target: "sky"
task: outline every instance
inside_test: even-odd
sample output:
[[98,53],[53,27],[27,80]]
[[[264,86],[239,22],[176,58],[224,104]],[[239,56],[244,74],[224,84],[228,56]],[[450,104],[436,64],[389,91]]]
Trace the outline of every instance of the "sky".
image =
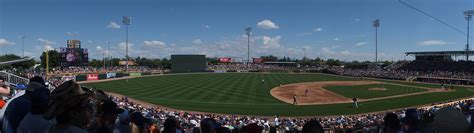
[[66,41],[73,39],[81,40],[83,48],[89,49],[89,58],[100,59],[104,53],[114,57],[125,57],[125,40],[126,26],[122,24],[122,16],[132,16],[132,23],[129,27],[129,55],[133,57],[161,58],[168,57],[172,54],[205,54],[209,57],[229,57],[239,60],[247,59],[247,36],[244,29],[248,26],[252,28],[250,39],[250,57],[256,57],[270,55],[300,59],[305,55],[309,58],[319,57],[325,59],[332,58],[348,61],[373,61],[375,57],[375,29],[372,25],[373,20],[380,19],[380,27],[378,27],[378,44],[379,60],[393,60],[414,59],[410,56],[405,56],[404,52],[423,51],[464,50],[466,43],[466,30],[467,22],[462,14],[464,10],[474,9],[474,0],[402,0],[406,3],[432,15],[463,32],[460,33],[426,15],[405,6],[397,0],[239,0],[204,0],[196,1],[174,0],[100,0],[0,0],[0,54],[22,54],[22,40],[18,35],[24,35],[25,55],[39,57],[41,52],[45,49],[56,49],[60,47],[66,47]]

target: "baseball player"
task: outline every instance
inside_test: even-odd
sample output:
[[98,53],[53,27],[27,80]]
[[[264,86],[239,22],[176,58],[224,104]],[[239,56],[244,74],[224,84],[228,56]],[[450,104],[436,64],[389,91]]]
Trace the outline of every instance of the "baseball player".
[[305,90],[305,96],[306,98],[309,91],[309,89],[307,87]]
[[293,97],[293,105],[297,105],[297,96],[295,94]]

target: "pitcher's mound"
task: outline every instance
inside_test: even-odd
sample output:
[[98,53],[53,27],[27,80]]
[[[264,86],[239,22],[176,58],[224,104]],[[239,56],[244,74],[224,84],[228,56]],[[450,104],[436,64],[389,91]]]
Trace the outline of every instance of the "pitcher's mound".
[[[296,95],[298,105],[306,105],[325,104],[344,103],[348,103],[352,102],[352,98],[347,98],[336,93],[324,89],[321,87],[328,86],[344,86],[357,85],[374,84],[378,84],[381,82],[369,81],[327,81],[323,82],[314,82],[298,83],[285,85],[278,87],[273,88],[270,92],[272,96],[280,100],[293,105],[293,97]],[[307,94],[306,92],[307,89]]]

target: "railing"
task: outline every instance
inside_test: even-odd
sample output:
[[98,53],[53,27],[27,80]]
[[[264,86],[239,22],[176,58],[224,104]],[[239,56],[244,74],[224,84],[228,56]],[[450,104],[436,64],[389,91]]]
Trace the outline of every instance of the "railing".
[[0,71],[0,77],[4,77],[6,79],[4,80],[12,84],[28,84],[29,80],[29,79],[15,75],[16,74],[9,73],[5,71]]

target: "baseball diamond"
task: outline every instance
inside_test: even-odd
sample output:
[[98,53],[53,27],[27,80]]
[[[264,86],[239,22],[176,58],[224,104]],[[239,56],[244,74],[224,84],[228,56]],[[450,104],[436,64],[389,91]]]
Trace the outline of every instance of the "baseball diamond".
[[[267,116],[277,115],[286,116],[311,116],[344,115],[364,113],[417,106],[442,101],[466,97],[474,95],[474,89],[465,87],[458,86],[454,87],[454,91],[443,91],[438,84],[415,83],[391,80],[369,79],[364,79],[323,74],[296,74],[274,73],[201,73],[199,74],[182,74],[136,78],[128,79],[128,83],[124,80],[119,80],[91,83],[84,83],[83,85],[128,96],[132,98],[155,104],[164,106],[175,109],[194,111],[230,114]],[[294,105],[290,102],[271,94],[275,89],[290,90],[285,94],[293,96],[295,93],[302,104]],[[304,96],[304,88],[299,91],[287,88],[302,83],[308,83],[319,87],[309,87],[309,96]],[[316,92],[319,89],[338,97],[339,101],[326,101],[322,100],[318,101],[318,97],[328,96],[327,94]],[[351,103],[351,97],[356,97],[360,98],[359,108],[354,108]],[[383,82],[384,91],[380,90],[376,91],[370,89],[380,87]],[[305,103],[305,101],[312,101],[312,103]],[[265,79],[264,83],[260,82]]]

